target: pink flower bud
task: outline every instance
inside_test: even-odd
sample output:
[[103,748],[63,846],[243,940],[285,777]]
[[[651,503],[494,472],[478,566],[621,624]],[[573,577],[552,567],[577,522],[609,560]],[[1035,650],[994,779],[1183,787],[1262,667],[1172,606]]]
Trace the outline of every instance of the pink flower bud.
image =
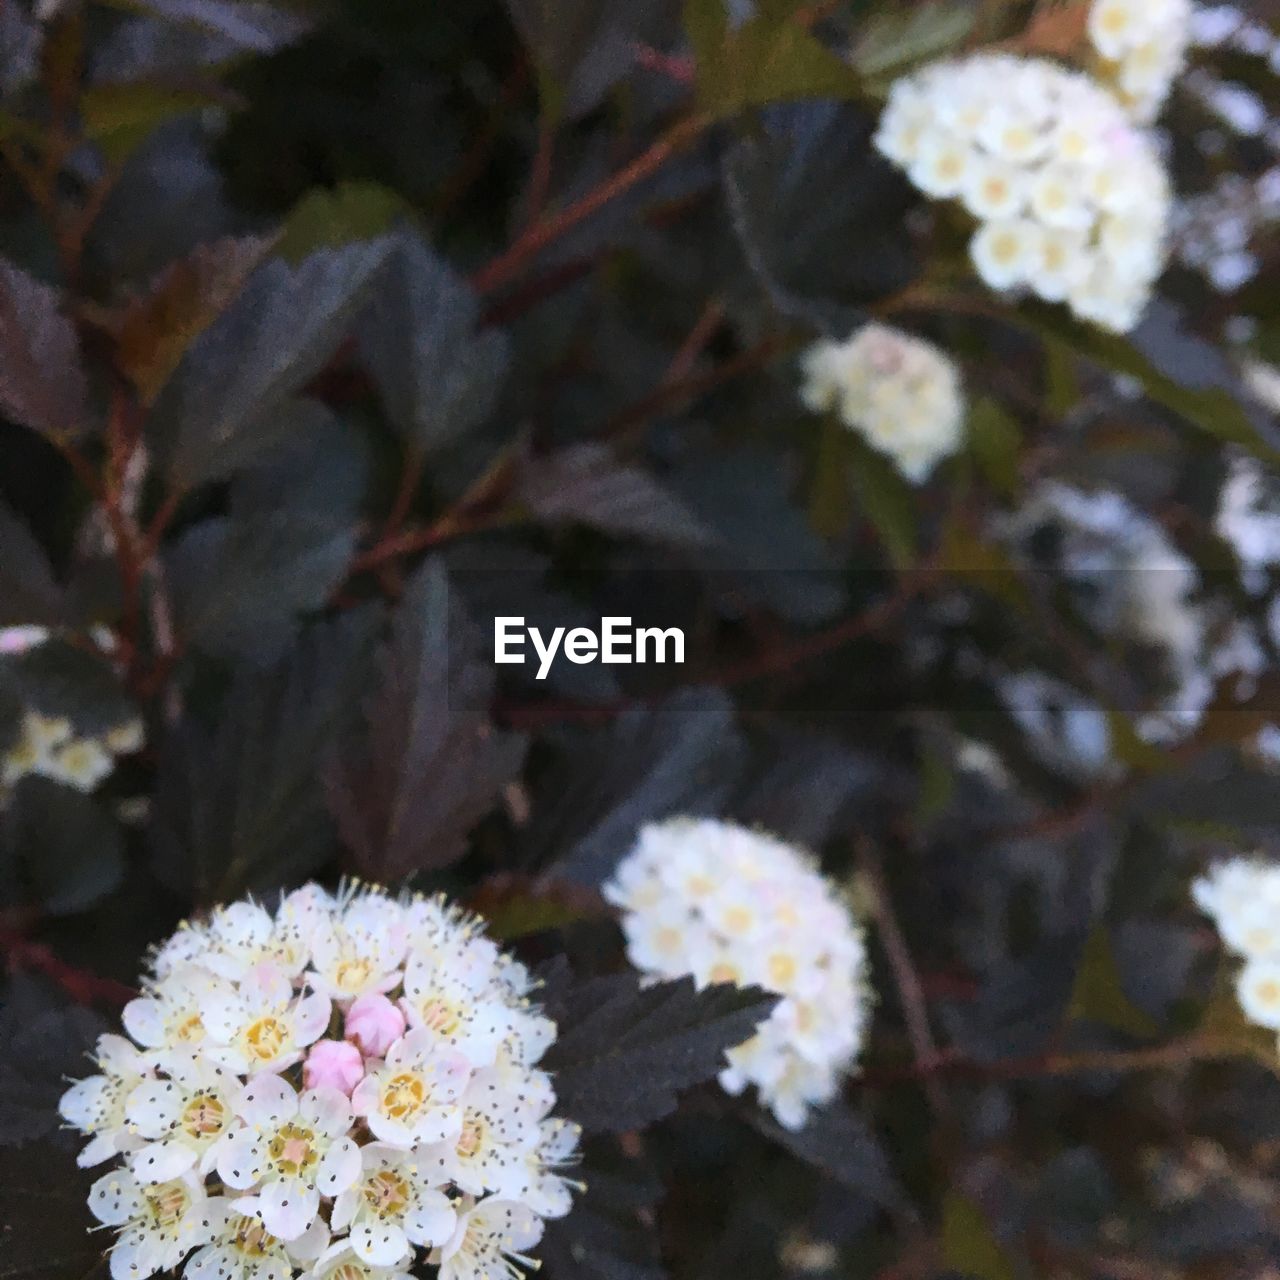
[[391,1045],[405,1033],[406,1020],[401,1010],[384,995],[377,992],[361,996],[354,1001],[346,1015],[345,1034],[347,1040],[354,1042],[367,1057],[383,1057]]
[[312,1045],[303,1066],[303,1078],[306,1089],[326,1087],[336,1089],[348,1096],[364,1076],[364,1065],[362,1055],[356,1046],[345,1041],[322,1039]]

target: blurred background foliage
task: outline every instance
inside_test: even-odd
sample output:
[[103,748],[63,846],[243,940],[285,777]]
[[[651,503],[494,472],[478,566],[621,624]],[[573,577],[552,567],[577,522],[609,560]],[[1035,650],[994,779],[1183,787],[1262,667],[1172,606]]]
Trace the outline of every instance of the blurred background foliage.
[[[0,0],[0,625],[50,627],[48,645],[0,658],[0,735],[12,752],[33,709],[94,742],[134,718],[146,727],[96,787],[29,776],[7,784],[0,822],[0,943],[7,975],[0,1034],[0,1277],[51,1280],[100,1274],[82,1184],[52,1110],[61,1079],[134,983],[139,954],[187,915],[224,898],[344,873],[449,889],[536,962],[564,953],[587,974],[621,967],[619,936],[595,890],[645,820],[677,812],[720,812],[810,845],[871,921],[878,1006],[862,1072],[830,1115],[790,1136],[707,1088],[645,1134],[601,1135],[589,1153],[591,1193],[544,1250],[550,1280],[784,1276],[1268,1276],[1280,1265],[1280,1084],[1275,1042],[1241,1022],[1213,933],[1188,901],[1189,878],[1222,853],[1273,848],[1280,823],[1275,565],[1280,562],[1277,273],[1277,5],[1216,10],[1160,124],[1180,204],[1171,266],[1141,327],[1122,340],[980,290],[955,229],[871,149],[870,138],[888,84],[922,61],[987,45],[1058,56],[1080,21],[1071,1],[349,0],[289,6],[245,0]],[[800,406],[796,355],[874,316],[925,334],[959,362],[969,404],[966,448],[920,489]],[[605,612],[686,628],[684,667],[494,667],[492,616],[520,613],[539,626],[593,623]]]

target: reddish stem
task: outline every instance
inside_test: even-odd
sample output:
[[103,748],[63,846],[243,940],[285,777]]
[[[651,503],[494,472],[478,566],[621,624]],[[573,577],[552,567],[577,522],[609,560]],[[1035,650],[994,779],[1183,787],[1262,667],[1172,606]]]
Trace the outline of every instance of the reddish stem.
[[102,977],[64,962],[45,944],[33,942],[15,931],[0,931],[0,949],[10,970],[38,973],[52,981],[79,1004],[88,1005],[98,1003],[120,1008],[138,995],[137,991],[113,979]]
[[492,292],[520,273],[529,262],[545,249],[620,195],[655,173],[676,153],[698,136],[709,125],[709,117],[694,115],[679,122],[653,143],[648,149],[617,173],[557,214],[531,227],[506,250],[474,275],[471,282],[478,293]]

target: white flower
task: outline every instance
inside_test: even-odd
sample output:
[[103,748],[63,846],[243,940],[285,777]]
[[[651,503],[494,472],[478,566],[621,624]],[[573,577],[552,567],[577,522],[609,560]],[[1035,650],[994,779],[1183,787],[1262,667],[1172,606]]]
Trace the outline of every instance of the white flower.
[[165,979],[177,970],[186,966],[200,966],[212,947],[206,927],[185,920],[179,926],[176,932],[151,950],[150,957],[152,973],[156,979]]
[[1037,223],[1027,217],[995,222],[985,222],[970,242],[970,255],[979,275],[987,285],[996,290],[1009,290],[1036,278],[1041,258],[1041,231]]
[[572,1122],[550,1117],[539,1124],[535,1145],[517,1149],[515,1162],[501,1165],[493,1188],[498,1198],[519,1201],[526,1204],[543,1219],[552,1219],[565,1216],[572,1206],[572,1189],[580,1189],[583,1185],[565,1176],[561,1170],[577,1164],[581,1127]]
[[414,1280],[413,1275],[401,1265],[383,1266],[366,1262],[358,1257],[345,1239],[336,1242],[328,1248],[306,1274],[307,1280]]
[[1098,75],[1115,89],[1122,102],[1135,118],[1145,123],[1156,118],[1183,66],[1190,37],[1193,6],[1190,0],[1095,0],[1088,15],[1087,30],[1092,45],[1099,58]]
[[1280,957],[1268,956],[1249,960],[1238,975],[1236,989],[1241,1008],[1250,1020],[1268,1029],[1280,1030]]
[[456,1137],[461,1132],[462,1114],[459,1100],[471,1076],[471,1064],[432,1029],[420,1028],[410,1031],[392,1046],[383,1065],[370,1070],[352,1093],[352,1105],[378,1140],[403,1148]]
[[1244,957],[1280,956],[1280,865],[1241,857],[1218,863],[1192,884],[1192,897],[1199,908],[1212,917],[1225,944],[1230,950]]
[[331,1007],[327,997],[317,993],[296,997],[288,977],[270,964],[259,964],[236,987],[216,987],[201,994],[200,1013],[209,1039],[208,1052],[239,1072],[279,1070],[298,1061],[309,1045],[319,1038],[327,1026]]
[[[865,985],[865,949],[861,930],[806,855],[770,835],[712,819],[676,819],[643,828],[636,846],[605,889],[606,896],[622,908],[629,958],[647,976],[669,978],[691,973],[700,985],[717,981],[759,985],[784,997],[751,1039],[730,1051],[720,1083],[732,1093],[755,1084],[761,1100],[787,1128],[801,1128],[811,1107],[830,1101],[861,1048],[869,1001]],[[656,903],[645,882],[663,887]]]
[[95,1217],[105,1225],[119,1228],[119,1234],[109,1253],[112,1280],[141,1280],[157,1272],[174,1269],[189,1250],[209,1238],[211,1227],[203,1212],[206,1195],[203,1185],[192,1176],[146,1186],[139,1184],[127,1170],[117,1169],[97,1180],[90,1191],[89,1206]]
[[409,957],[405,967],[403,1007],[411,1027],[427,1028],[476,1069],[494,1062],[500,1045],[513,1029],[513,1012],[510,993],[499,979],[493,945],[487,938],[456,937],[429,950],[419,950]]
[[1023,168],[1006,159],[989,156],[978,156],[969,159],[962,187],[964,205],[979,220],[998,220],[1011,219],[1021,213],[1027,202],[1030,184]]
[[517,1202],[500,1200],[492,1197],[472,1204],[459,1214],[455,1230],[449,1241],[431,1256],[439,1265],[438,1280],[511,1280],[520,1274],[513,1262],[535,1265],[525,1252],[537,1243],[543,1232],[542,1220],[528,1207]]
[[300,1095],[281,1077],[265,1074],[250,1078],[237,1100],[236,1113],[246,1126],[226,1133],[218,1142],[215,1150],[217,1174],[228,1187],[242,1192],[254,1188],[254,1194],[239,1201],[246,1213],[257,1214],[272,1234],[286,1241],[297,1238],[313,1224],[323,1196],[337,1196],[353,1184],[360,1171],[359,1147],[348,1135],[353,1119],[349,1101],[335,1089],[312,1089]]
[[461,1128],[456,1138],[424,1148],[420,1156],[443,1181],[453,1181],[462,1191],[478,1196],[507,1187],[511,1172],[524,1173],[526,1152],[534,1148],[539,1138],[540,1103],[555,1099],[543,1072],[529,1078],[533,1088],[513,1090],[505,1071],[495,1066],[474,1074],[459,1102],[462,1110]]
[[129,1002],[123,1010],[122,1019],[126,1030],[141,1045],[149,1049],[164,1051],[196,1046],[203,1042],[207,1034],[201,1014],[201,1003],[214,994],[228,995],[233,991],[229,985],[197,965],[175,964],[164,978],[144,984],[144,995]]
[[198,1165],[201,1175],[213,1168],[215,1142],[237,1124],[236,1104],[240,1088],[239,1078],[219,1064],[191,1051],[162,1054],[157,1065],[162,1066],[168,1078],[145,1080],[134,1088],[126,1101],[126,1118],[146,1144],[133,1154],[129,1163],[136,1178],[145,1183],[171,1180]]
[[[551,1076],[536,1067],[558,1030],[529,999],[536,984],[525,967],[484,935],[480,921],[438,898],[394,902],[379,890],[351,887],[332,895],[310,884],[270,907],[249,901],[218,908],[156,947],[142,994],[124,1008],[124,1026],[146,1051],[120,1036],[103,1036],[96,1051],[101,1073],[71,1086],[60,1101],[62,1116],[91,1137],[80,1164],[122,1157],[123,1164],[95,1183],[91,1207],[100,1221],[120,1229],[110,1257],[114,1280],[134,1280],[180,1267],[194,1280],[317,1280],[411,1280],[428,1256],[455,1280],[511,1280],[546,1218],[567,1213],[576,1185],[561,1172],[577,1159],[578,1126],[551,1116],[557,1099]],[[385,1012],[383,1034],[324,1042],[348,1057],[354,1098],[327,1084],[304,1087],[318,1040],[336,1035],[357,993]]]
[[192,1253],[182,1273],[191,1280],[293,1280],[297,1266],[316,1260],[329,1245],[330,1234],[326,1225],[318,1218],[307,1231],[292,1241],[284,1241],[269,1232],[259,1217],[243,1212],[242,1202],[220,1196],[206,1200],[203,1211],[210,1222],[210,1242]]
[[399,984],[401,977],[400,969],[407,942],[407,931],[402,908],[377,892],[356,896],[340,914],[317,922],[310,940],[311,961],[314,985],[333,999],[345,1004],[364,994],[383,993]]
[[92,1139],[79,1154],[77,1163],[83,1168],[99,1164],[117,1154],[135,1149],[141,1143],[126,1114],[126,1103],[133,1089],[151,1074],[151,1062],[123,1037],[107,1034],[97,1040],[95,1060],[102,1073],[76,1082],[61,1096],[58,1113],[70,1124]]
[[449,1197],[439,1188],[448,1184],[448,1177],[431,1177],[431,1163],[415,1150],[404,1150],[373,1142],[361,1149],[362,1167],[356,1182],[336,1200],[330,1222],[335,1231],[348,1230],[350,1248],[364,1262],[380,1266],[393,1266],[411,1256],[413,1245],[428,1247],[442,1245],[451,1238],[458,1219]]
[[239,981],[263,964],[268,964],[289,979],[296,978],[309,960],[309,948],[300,944],[298,928],[290,917],[282,913],[281,928],[265,908],[253,901],[242,901],[217,909],[208,926],[209,949],[202,962],[222,976]]
[[[875,143],[924,192],[938,199],[956,197],[978,222],[969,253],[981,279],[996,291],[1025,290],[1053,302],[1064,301],[1079,315],[1115,332],[1131,329],[1143,311],[1166,255],[1165,234],[1171,203],[1168,178],[1153,139],[1134,126],[1115,97],[1083,75],[1047,62],[1000,54],[979,54],[964,60],[936,63],[893,84]],[[1151,56],[1145,44],[1126,70],[1131,81]],[[1120,0],[1124,15],[1140,14],[1148,0]],[[1109,29],[1119,20],[1104,13],[1100,19]]]
[[962,439],[964,407],[958,372],[953,362],[932,345],[894,329],[870,323],[843,343],[820,341],[804,356],[801,401],[815,411],[835,411],[846,426],[862,435],[872,447],[892,458],[904,476],[913,482],[923,481],[941,459],[956,451]]

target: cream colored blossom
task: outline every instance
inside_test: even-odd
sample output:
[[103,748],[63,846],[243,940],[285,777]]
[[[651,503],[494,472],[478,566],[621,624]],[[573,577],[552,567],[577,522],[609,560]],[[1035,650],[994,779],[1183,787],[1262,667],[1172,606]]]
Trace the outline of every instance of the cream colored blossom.
[[802,401],[813,411],[835,411],[848,428],[863,436],[873,448],[891,457],[905,476],[913,482],[923,481],[941,459],[958,450],[963,434],[964,405],[957,368],[947,356],[928,343],[897,330],[878,324],[869,324],[842,343],[823,341],[811,348],[803,363]]
[[700,986],[720,982],[757,985],[783,998],[749,1041],[731,1050],[720,1082],[732,1094],[754,1084],[761,1100],[788,1129],[802,1128],[811,1108],[830,1101],[861,1048],[870,1001],[866,985],[863,932],[807,855],[774,837],[717,820],[678,818],[643,828],[636,846],[603,891],[622,911],[629,958],[647,977],[669,979],[691,974]]
[[[877,148],[904,171],[918,188],[937,199],[956,199],[979,224],[969,246],[972,262],[982,280],[996,291],[1036,295],[1049,302],[1065,302],[1076,315],[1113,332],[1126,332],[1136,326],[1164,264],[1171,199],[1167,174],[1151,136],[1135,126],[1116,97],[1084,75],[1049,62],[1003,54],[978,54],[967,59],[933,64],[893,85],[876,137]],[[1121,18],[1163,0],[1099,0],[1093,12],[1108,49],[1121,50]],[[1138,89],[1151,88],[1144,43],[1123,68],[1121,79]]]

